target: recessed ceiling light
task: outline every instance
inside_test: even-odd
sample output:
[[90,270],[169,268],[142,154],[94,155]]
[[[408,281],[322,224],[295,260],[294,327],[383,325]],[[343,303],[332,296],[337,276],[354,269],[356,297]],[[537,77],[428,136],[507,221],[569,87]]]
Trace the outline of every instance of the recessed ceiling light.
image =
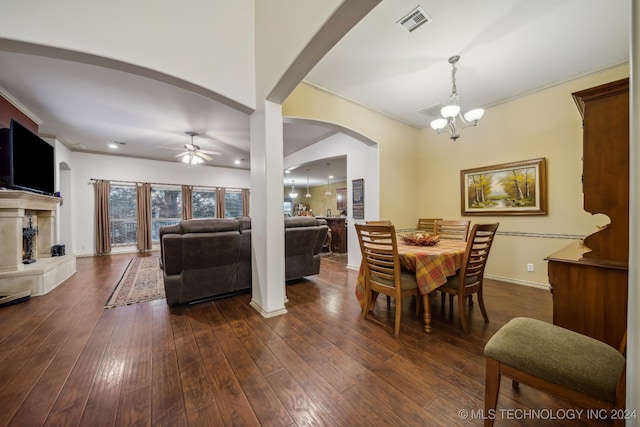
[[233,162],[237,165],[238,165],[242,162],[240,161],[242,160],[238,159]]
[[126,145],[126,143],[125,142],[117,141],[110,141],[109,144],[109,148],[113,149],[117,149],[120,146]]
[[333,175],[329,175],[329,179],[333,179],[335,177]]
[[289,170],[285,170],[285,174],[289,174],[292,172]]

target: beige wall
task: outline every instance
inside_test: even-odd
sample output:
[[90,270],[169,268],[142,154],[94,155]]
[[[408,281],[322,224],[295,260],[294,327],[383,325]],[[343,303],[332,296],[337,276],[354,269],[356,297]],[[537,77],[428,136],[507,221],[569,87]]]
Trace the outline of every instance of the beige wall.
[[[493,217],[467,216],[473,222],[500,222],[499,232],[528,233],[536,237],[498,235],[487,268],[487,275],[522,283],[544,286],[548,283],[545,257],[568,244],[570,240],[560,235],[587,235],[596,231],[596,225],[608,224],[608,218],[602,215],[593,216],[583,210],[581,179],[582,169],[582,140],[581,117],[570,93],[629,76],[628,66],[624,65],[600,72],[512,100],[488,109],[477,127],[463,130],[457,142],[453,142],[444,135],[437,135],[430,129],[420,130],[418,156],[422,166],[419,178],[420,183],[419,214],[426,217],[460,218],[460,170],[542,157],[547,158],[548,216],[500,216]],[[526,272],[526,263],[534,263],[535,272]],[[555,236],[545,237],[541,234]]]
[[380,164],[380,218],[390,218],[400,228],[415,226],[418,213],[418,200],[415,196],[418,187],[419,165],[417,157],[418,133],[416,129],[376,112],[333,95],[302,82],[283,104],[283,116],[288,117],[313,119],[340,125],[373,140],[378,144]]
[[[568,244],[574,239],[596,231],[596,225],[608,224],[608,218],[602,215],[591,215],[583,210],[581,180],[582,131],[580,115],[571,96],[573,92],[629,76],[629,69],[625,64],[520,97],[488,109],[477,127],[463,130],[459,141],[453,142],[444,135],[437,135],[429,128],[418,130],[306,84],[301,84],[283,105],[283,116],[310,118],[339,124],[367,136],[379,144],[380,156],[380,218],[389,218],[400,228],[415,227],[417,217],[461,218],[460,203],[460,170],[542,157],[547,160],[548,216],[468,216],[472,223],[500,221],[499,233],[487,269],[487,276],[545,288],[548,284],[545,257]],[[533,273],[525,270],[528,263],[535,264]]]

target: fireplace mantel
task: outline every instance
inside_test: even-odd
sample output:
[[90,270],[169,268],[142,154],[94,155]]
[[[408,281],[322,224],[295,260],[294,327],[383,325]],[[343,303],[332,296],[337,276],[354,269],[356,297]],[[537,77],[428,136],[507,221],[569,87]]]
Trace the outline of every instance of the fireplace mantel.
[[[55,218],[58,204],[62,199],[57,197],[16,190],[0,190],[0,293],[17,292],[31,289],[33,296],[46,293],[75,272],[75,256],[67,255],[58,259],[51,259],[51,247],[55,242]],[[26,267],[23,263],[23,228],[28,226],[29,217],[32,217],[33,224],[38,230],[34,243],[33,256],[36,262]]]

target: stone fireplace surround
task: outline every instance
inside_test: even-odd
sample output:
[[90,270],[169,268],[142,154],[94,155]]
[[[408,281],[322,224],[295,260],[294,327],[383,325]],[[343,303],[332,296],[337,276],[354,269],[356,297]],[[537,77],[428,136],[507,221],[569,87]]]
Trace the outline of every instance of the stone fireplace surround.
[[[30,290],[32,295],[44,295],[53,289],[76,272],[76,259],[74,255],[68,255],[57,257],[51,257],[51,246],[55,244],[55,218],[57,206],[62,199],[24,191],[12,190],[0,190],[0,296]],[[34,227],[37,227],[38,231],[33,244],[33,258],[37,261],[26,265],[22,263],[23,257],[23,228],[28,226],[30,213]]]

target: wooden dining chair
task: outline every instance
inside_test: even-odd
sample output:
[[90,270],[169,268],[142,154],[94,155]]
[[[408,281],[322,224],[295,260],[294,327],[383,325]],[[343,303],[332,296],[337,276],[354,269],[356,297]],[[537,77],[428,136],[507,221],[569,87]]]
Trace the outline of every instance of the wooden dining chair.
[[435,229],[435,234],[440,236],[441,239],[458,240],[467,241],[470,224],[470,220],[436,220],[434,225]]
[[[392,225],[391,221],[389,220],[370,220],[365,222],[366,224],[371,225]],[[387,305],[387,309],[390,310],[391,300],[391,296],[387,295],[386,297]]]
[[484,271],[489,254],[499,223],[492,224],[475,224],[472,229],[469,237],[461,265],[457,275],[449,277],[446,283],[437,289],[441,292],[442,309],[444,309],[445,294],[449,294],[449,305],[450,313],[453,309],[453,297],[458,295],[458,308],[461,326],[464,332],[468,333],[469,330],[466,311],[464,304],[465,297],[477,294],[480,308],[486,324],[489,322],[483,299],[483,285]]
[[390,220],[369,220],[371,221],[366,221],[366,224],[369,225],[390,225],[392,224]]
[[434,235],[436,234],[436,229],[435,225],[436,221],[440,221],[443,219],[441,218],[419,218],[418,221],[418,225],[417,229],[426,231]]
[[[395,335],[399,336],[402,312],[402,301],[404,297],[413,295],[419,298],[420,294],[416,281],[415,273],[401,271],[395,229],[394,225],[371,225],[355,224],[362,257],[362,262],[364,277],[364,300],[362,316],[364,320],[368,313],[372,298],[372,292],[377,292],[396,299],[395,325]],[[417,298],[416,303],[416,312],[420,309]]]

